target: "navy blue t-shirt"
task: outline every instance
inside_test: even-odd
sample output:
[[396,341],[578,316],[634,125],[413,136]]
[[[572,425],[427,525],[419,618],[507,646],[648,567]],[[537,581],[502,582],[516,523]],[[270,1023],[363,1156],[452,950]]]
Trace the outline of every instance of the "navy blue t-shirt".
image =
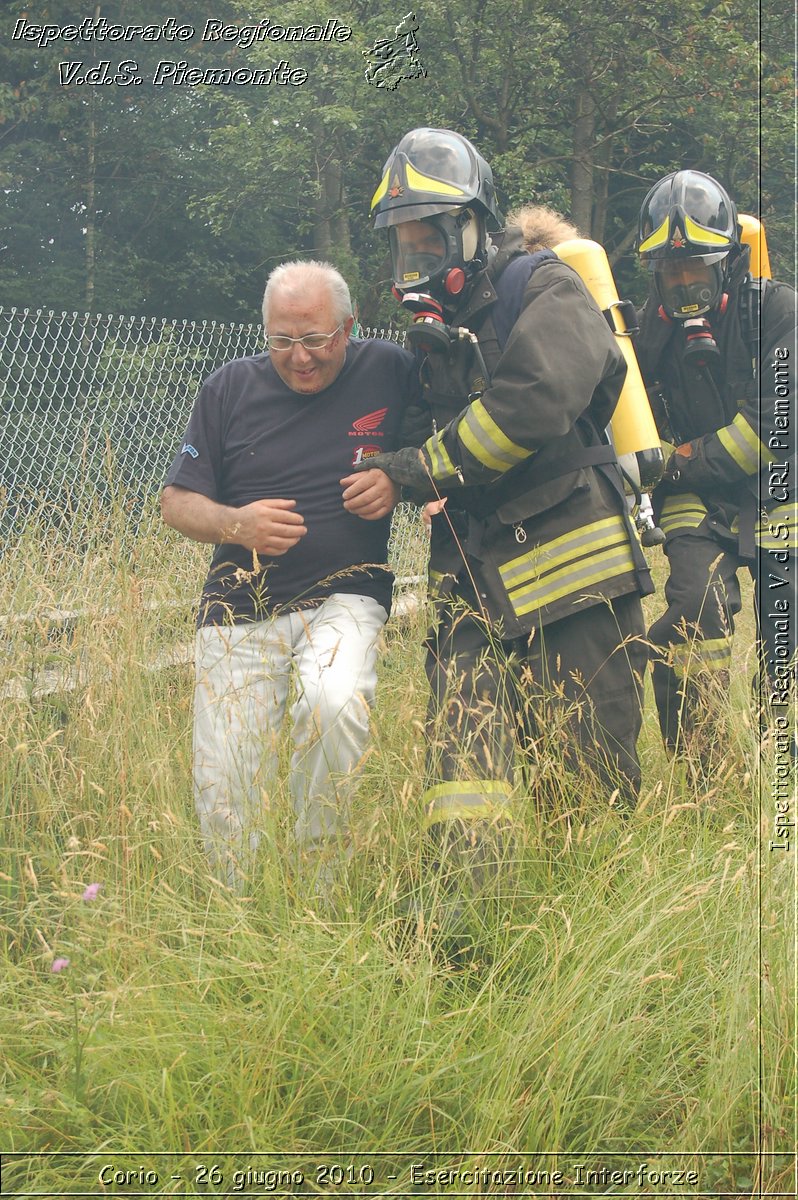
[[204,384],[196,400],[181,447],[173,461],[163,486],[176,485],[235,508],[259,499],[294,499],[308,533],[282,556],[254,556],[252,551],[234,544],[217,545],[201,597],[198,625],[230,624],[262,619],[277,611],[292,611],[317,604],[335,591],[372,596],[389,611],[393,576],[385,565],[391,517],[369,522],[344,510],[340,479],[352,472],[354,464],[401,445],[399,431],[406,406],[419,402],[416,360],[394,342],[350,339],[343,369],[330,387],[309,396],[292,391],[276,372],[267,353],[235,360],[216,370]]

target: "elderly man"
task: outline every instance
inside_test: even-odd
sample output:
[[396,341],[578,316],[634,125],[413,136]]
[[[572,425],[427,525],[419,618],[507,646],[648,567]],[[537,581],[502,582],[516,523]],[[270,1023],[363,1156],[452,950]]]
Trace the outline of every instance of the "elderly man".
[[354,321],[348,287],[339,273],[326,263],[294,262],[279,266],[269,277],[262,306],[268,352],[230,362],[213,373],[202,387],[162,493],[163,520],[193,540],[216,545],[198,613],[193,759],[195,802],[211,863],[231,885],[238,886],[258,844],[261,820],[277,781],[278,742],[293,682],[290,784],[301,861],[328,872],[330,859],[344,852],[348,838],[347,803],[367,741],[375,688],[378,637],[390,610],[392,575],[385,564],[391,515],[399,490],[381,470],[352,471],[372,455],[398,446],[402,416],[419,391],[413,357],[391,342],[350,339]]

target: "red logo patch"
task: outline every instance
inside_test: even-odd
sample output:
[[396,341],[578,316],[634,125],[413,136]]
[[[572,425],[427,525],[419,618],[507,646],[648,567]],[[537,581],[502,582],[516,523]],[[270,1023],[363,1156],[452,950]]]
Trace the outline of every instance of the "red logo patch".
[[388,410],[385,406],[384,408],[374,411],[358,419],[353,422],[353,432],[349,436],[356,436],[370,433],[376,436],[384,436],[375,432],[383,420]]

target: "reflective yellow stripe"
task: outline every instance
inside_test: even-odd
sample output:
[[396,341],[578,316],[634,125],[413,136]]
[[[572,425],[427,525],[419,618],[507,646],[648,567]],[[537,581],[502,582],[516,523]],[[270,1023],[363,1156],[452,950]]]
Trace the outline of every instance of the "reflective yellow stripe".
[[374,208],[386,193],[388,188],[389,173],[387,170],[371,199],[370,211],[374,209]]
[[553,603],[577,592],[586,597],[590,592],[590,588],[607,579],[634,570],[634,562],[628,542],[611,555],[602,554],[599,561],[589,567],[583,566],[580,570],[562,571],[558,573],[560,582],[558,587],[554,580],[547,580],[546,586],[529,587],[510,596],[514,610],[519,617]]
[[707,515],[706,510],[696,508],[694,509],[685,509],[678,513],[669,514],[667,517],[663,516],[660,522],[660,527],[664,533],[668,534],[683,528],[698,528],[703,522]]
[[463,443],[475,459],[492,469],[503,472],[530,457],[533,452],[515,443],[504,433],[485,408],[481,400],[475,400],[468,408],[460,424],[458,432]]
[[626,528],[621,516],[613,515],[598,522],[572,530],[549,542],[542,544],[502,565],[499,569],[504,585],[508,590],[555,568],[564,563],[572,562],[576,556],[590,553],[617,540],[620,533],[626,540]]
[[699,244],[730,248],[731,243],[726,235],[702,227],[685,214],[685,233],[691,241]]
[[639,245],[639,253],[645,253],[665,245],[668,238],[669,230],[669,218],[667,214],[660,227]]
[[411,164],[407,163],[406,168],[406,178],[408,186],[413,190],[430,192],[453,197],[465,197],[466,193],[461,189],[455,186],[425,175],[417,171]]
[[718,430],[718,439],[725,450],[738,466],[747,474],[753,474],[760,469],[760,464],[767,461],[768,451],[742,413],[736,416],[731,424]]
[[708,514],[699,497],[692,493],[684,493],[676,497],[669,497],[664,501],[660,522],[660,527],[666,534],[680,528],[697,528],[704,520]]
[[729,638],[724,637],[716,639],[695,639],[686,644],[672,645],[671,656],[674,668],[687,677],[701,673],[722,671],[730,668],[732,655],[732,644]]
[[758,521],[755,530],[755,540],[757,545],[767,550],[798,553],[798,504],[793,502],[779,505]]
[[426,827],[445,820],[461,819],[468,821],[479,819],[489,819],[501,814],[509,814],[509,802],[512,792],[511,786],[507,781],[489,779],[472,781],[449,781],[435,785],[424,793],[425,821]]
[[613,516],[563,536],[539,547],[499,568],[515,613],[520,617],[575,593],[589,595],[589,589],[599,582],[634,570],[634,560],[626,526],[621,516]]
[[456,577],[452,572],[443,573],[428,569],[428,593],[431,598],[442,597],[446,591],[451,589],[451,585],[455,581]]
[[425,442],[424,449],[429,456],[431,473],[434,480],[440,482],[450,480],[456,476],[456,471],[442,440],[442,434],[436,434]]

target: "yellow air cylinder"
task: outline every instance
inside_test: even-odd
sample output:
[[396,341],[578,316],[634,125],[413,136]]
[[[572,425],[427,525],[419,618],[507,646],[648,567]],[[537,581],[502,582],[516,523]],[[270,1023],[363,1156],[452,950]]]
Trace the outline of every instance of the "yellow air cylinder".
[[610,316],[612,326],[627,364],[626,379],[610,424],[611,437],[622,467],[643,490],[653,487],[661,477],[664,461],[658,433],[618,296],[617,290],[605,250],[600,244],[588,239],[577,238],[565,241],[554,247],[554,252],[577,272],[601,309]]
[[742,242],[750,247],[750,273],[755,278],[772,278],[772,276],[764,227],[757,218],[746,214],[738,214],[738,221],[742,229],[741,238]]

